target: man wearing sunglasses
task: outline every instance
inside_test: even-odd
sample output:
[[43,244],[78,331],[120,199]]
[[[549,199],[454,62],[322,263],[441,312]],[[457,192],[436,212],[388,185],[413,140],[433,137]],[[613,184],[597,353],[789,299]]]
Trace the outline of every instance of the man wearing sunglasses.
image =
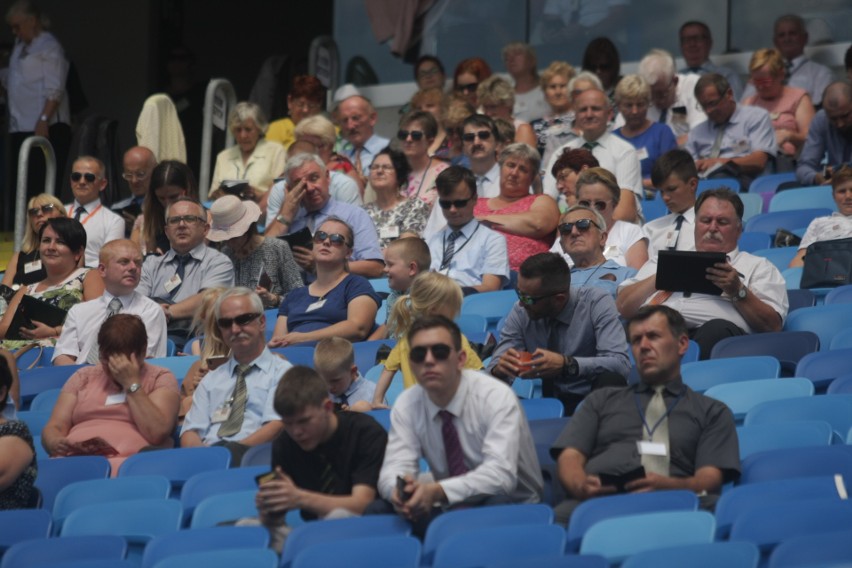
[[[543,483],[529,427],[516,397],[506,385],[479,371],[463,370],[466,356],[461,347],[461,332],[456,324],[443,316],[427,316],[415,320],[408,332],[411,363],[418,385],[406,390],[397,400],[391,412],[391,429],[379,480],[379,493],[382,499],[371,504],[366,512],[373,514],[397,513],[412,523],[413,533],[422,537],[429,522],[443,511],[476,506],[513,503],[535,503],[540,501]],[[431,479],[418,478],[419,458],[424,458],[430,467]]]
[[274,355],[267,349],[265,335],[266,323],[262,301],[256,293],[246,288],[238,287],[225,291],[214,304],[214,315],[224,343],[232,353],[227,361],[209,372],[199,384],[193,395],[191,408],[187,414],[181,432],[181,447],[221,445],[232,452],[232,466],[239,465],[243,455],[250,447],[270,442],[278,436],[284,426],[274,407],[276,389],[281,378],[292,366],[288,361]]
[[500,379],[507,381],[541,378],[543,396],[559,398],[569,416],[591,390],[611,386],[624,386],[630,367],[625,337],[613,299],[606,291],[595,287],[571,288],[571,278],[568,266],[560,254],[547,252],[529,257],[520,267],[517,288],[519,301],[509,313],[487,370]]
[[70,179],[74,202],[65,206],[69,216],[81,222],[86,232],[87,238],[85,257],[85,266],[94,267],[98,266],[100,248],[105,244],[113,240],[125,238],[125,220],[101,204],[101,195],[108,183],[104,176],[105,167],[99,159],[89,156],[80,156],[73,164]]
[[452,166],[439,174],[435,181],[438,194],[437,206],[441,211],[448,225],[427,240],[432,260],[431,270],[444,273],[461,285],[466,294],[500,290],[509,277],[509,270],[507,246],[505,237],[475,220],[473,212],[477,197],[474,174],[463,166]]

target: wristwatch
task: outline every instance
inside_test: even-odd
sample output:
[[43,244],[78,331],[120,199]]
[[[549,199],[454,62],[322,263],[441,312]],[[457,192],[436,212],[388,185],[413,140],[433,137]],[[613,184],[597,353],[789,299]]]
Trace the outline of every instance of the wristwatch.
[[744,285],[740,287],[740,288],[736,294],[732,296],[732,302],[736,302],[744,300],[747,296],[748,292],[748,288]]
[[129,394],[132,394],[136,392],[141,389],[141,383],[136,382],[131,384],[129,388],[127,390]]
[[43,114],[39,116],[39,121],[44,122],[48,122],[49,118],[48,115],[44,114]]
[[276,216],[275,220],[282,224],[287,226],[291,225],[292,221],[283,216],[283,215],[280,214]]
[[569,377],[575,377],[579,375],[579,365],[576,360],[572,357],[564,355],[563,371],[563,375],[567,375]]

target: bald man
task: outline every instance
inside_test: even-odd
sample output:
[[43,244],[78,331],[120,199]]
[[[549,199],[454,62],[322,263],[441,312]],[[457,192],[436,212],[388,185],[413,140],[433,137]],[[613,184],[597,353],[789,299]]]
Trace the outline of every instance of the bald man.
[[142,146],[135,146],[126,151],[123,158],[123,177],[130,189],[131,195],[125,199],[113,204],[111,208],[122,216],[125,222],[125,236],[129,236],[134,222],[138,214],[133,206],[138,206],[138,212],[142,209],[144,199],[149,190],[152,172],[157,164],[156,157],[150,149]]
[[341,102],[337,110],[337,116],[342,135],[346,142],[341,152],[352,161],[359,174],[364,178],[367,174],[371,163],[376,154],[388,145],[389,140],[374,133],[374,128],[377,121],[377,113],[369,100],[362,96],[356,95],[345,99]]

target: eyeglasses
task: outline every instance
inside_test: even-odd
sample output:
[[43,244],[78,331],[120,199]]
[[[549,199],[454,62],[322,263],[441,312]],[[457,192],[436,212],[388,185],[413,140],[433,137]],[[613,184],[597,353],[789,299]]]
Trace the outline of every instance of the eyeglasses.
[[232,327],[234,323],[241,327],[247,325],[261,316],[261,313],[245,313],[247,314],[242,314],[233,318],[219,318],[216,320],[218,327],[227,329]]
[[464,133],[462,136],[463,141],[468,142],[474,142],[477,137],[481,140],[487,140],[491,138],[492,133],[487,130],[484,130],[471,133]]
[[97,178],[95,174],[88,172],[84,173],[78,172],[73,172],[70,177],[73,182],[80,182],[81,179],[85,179],[86,182],[90,183],[94,183]]
[[316,243],[322,243],[328,239],[332,245],[337,247],[350,246],[344,235],[337,233],[330,234],[320,230],[315,233],[312,240]]
[[558,226],[558,230],[561,235],[566,235],[571,234],[573,228],[576,226],[577,230],[581,232],[584,232],[589,230],[592,225],[600,229],[597,223],[596,223],[590,219],[580,219],[574,222],[569,222],[563,223]]
[[199,223],[206,223],[206,219],[198,216],[192,215],[184,215],[182,216],[177,216],[169,217],[166,221],[168,225],[173,226],[178,226],[182,222],[188,225],[195,225]]
[[55,204],[47,204],[39,206],[27,209],[29,216],[37,216],[40,212],[45,215],[48,215],[53,212],[55,208]]
[[442,209],[449,209],[454,206],[456,209],[460,209],[464,207],[471,201],[476,198],[472,196],[466,199],[448,200],[438,199],[439,204]]
[[384,171],[393,171],[394,169],[393,165],[379,164],[370,164],[369,170],[373,172]]
[[545,299],[559,294],[565,291],[559,291],[544,295],[536,297],[531,296],[523,292],[516,288],[516,293],[521,304],[529,307],[534,305],[540,301]]
[[577,204],[586,207],[593,207],[599,211],[603,211],[607,208],[609,201],[594,201],[594,202],[587,200],[580,200]]
[[424,362],[428,352],[431,352],[436,361],[442,361],[447,360],[451,352],[451,347],[448,345],[439,343],[433,345],[412,347],[409,354],[411,362],[420,364]]
[[290,108],[298,109],[304,111],[317,111],[321,109],[321,104],[316,102],[302,99],[296,99],[289,103]]
[[137,172],[124,172],[121,177],[125,180],[128,181],[141,180],[145,179],[147,172],[141,171]]
[[410,136],[413,141],[421,141],[424,137],[424,131],[412,130],[411,131],[402,129],[397,132],[397,137],[399,140],[404,141]]
[[471,84],[460,85],[462,84],[457,85],[455,89],[457,91],[469,93],[475,93],[478,87],[479,83],[469,83]]
[[438,67],[431,67],[429,68],[422,68],[417,71],[417,76],[423,78],[439,74],[442,72]]

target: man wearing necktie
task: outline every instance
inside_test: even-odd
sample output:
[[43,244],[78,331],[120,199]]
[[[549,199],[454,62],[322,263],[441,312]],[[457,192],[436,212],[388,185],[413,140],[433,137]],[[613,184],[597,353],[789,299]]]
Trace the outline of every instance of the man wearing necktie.
[[389,140],[376,134],[374,130],[377,122],[377,113],[369,99],[360,95],[353,95],[340,102],[337,112],[341,129],[341,136],[346,140],[342,153],[352,161],[356,170],[365,182],[369,167],[376,154],[388,145]]
[[[604,389],[591,394],[556,441],[550,452],[558,465],[559,480],[569,493],[569,499],[554,507],[557,522],[567,523],[573,509],[581,502],[598,496],[626,492],[684,489],[699,494],[702,507],[712,507],[718,497],[722,484],[736,480],[740,473],[739,449],[733,413],[722,403],[695,392],[682,382],[680,361],[689,344],[684,320],[675,310],[662,306],[648,306],[639,311],[627,324],[627,335],[640,377],[638,384],[619,389]],[[612,477],[612,485],[602,482],[602,473]]]
[[[535,503],[540,501],[543,483],[529,427],[516,397],[508,386],[485,373],[463,369],[466,357],[461,347],[461,334],[457,325],[443,316],[427,316],[414,321],[408,333],[411,363],[418,385],[404,391],[392,408],[389,439],[379,479],[380,499],[368,506],[367,513],[378,514],[397,513],[412,523],[414,533],[422,536],[430,520],[445,510],[467,507],[511,503]],[[429,465],[431,476],[418,476],[420,457]]]
[[264,310],[262,302],[256,293],[246,288],[238,287],[226,291],[216,300],[213,313],[225,344],[232,353],[227,361],[209,372],[199,384],[192,396],[192,405],[186,416],[181,432],[181,446],[223,445],[232,452],[232,466],[238,465],[247,448],[272,441],[281,432],[282,424],[274,407],[275,391],[281,377],[292,365],[283,359],[272,354],[266,347]]
[[694,160],[688,152],[676,148],[660,156],[654,165],[651,176],[652,182],[659,192],[670,213],[647,223],[642,228],[649,239],[650,254],[654,257],[659,250],[671,250],[688,251],[695,250],[695,241],[694,237],[695,217],[694,207],[698,182],[698,175]]

